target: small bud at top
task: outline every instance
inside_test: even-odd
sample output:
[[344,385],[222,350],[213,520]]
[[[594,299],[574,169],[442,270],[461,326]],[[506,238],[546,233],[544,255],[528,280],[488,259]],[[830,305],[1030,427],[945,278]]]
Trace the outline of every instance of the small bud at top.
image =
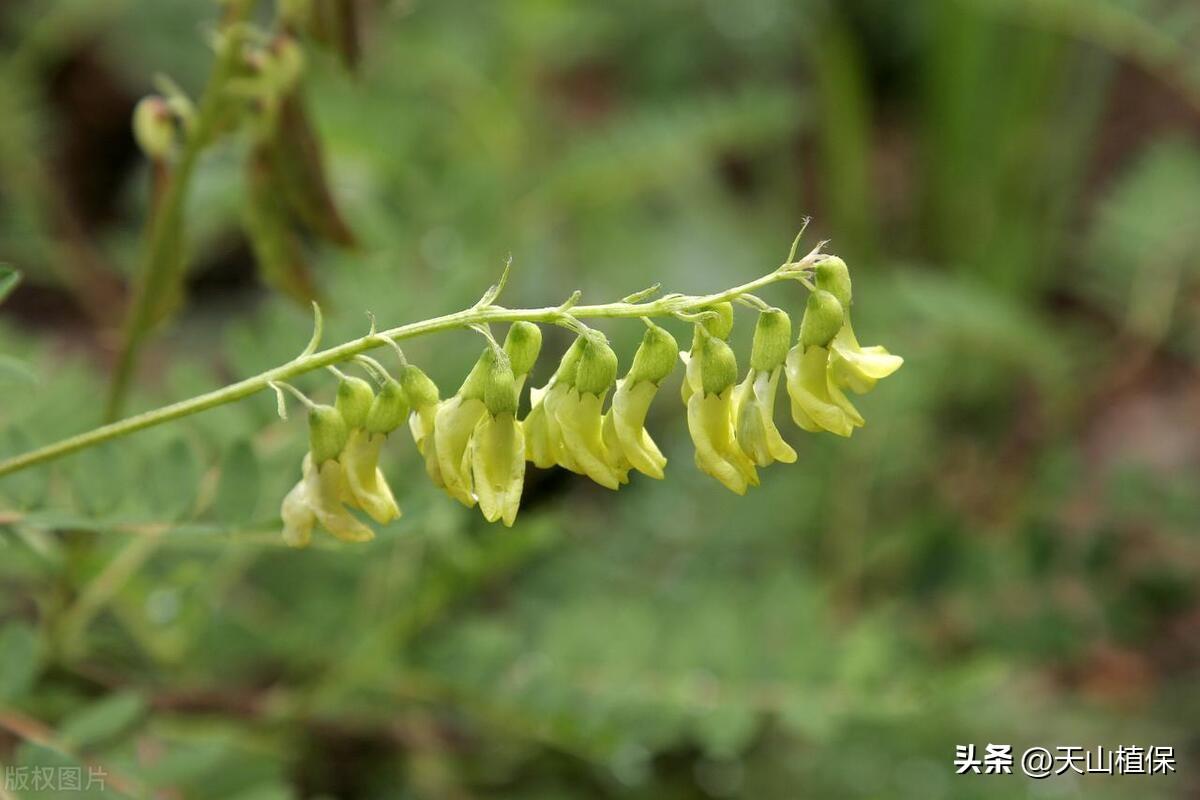
[[511,325],[506,336],[503,346],[505,352],[509,357],[513,374],[518,377],[528,374],[534,365],[539,354],[542,342],[542,334],[540,329],[536,324],[525,321],[518,321]]
[[845,310],[849,310],[852,298],[852,287],[848,268],[846,264],[840,257],[830,256],[818,263],[815,271],[817,287],[833,294]]
[[763,372],[770,372],[783,363],[791,344],[791,326],[790,317],[782,310],[775,309],[760,313],[756,326],[753,340],[751,358],[751,368]]
[[618,360],[616,354],[601,335],[585,336],[574,385],[580,393],[599,395],[611,388],[616,379]]
[[800,342],[804,347],[815,346],[826,347],[843,326],[844,316],[843,306],[833,294],[824,290],[817,290],[810,295],[801,325]]
[[693,358],[698,358],[703,391],[705,395],[720,394],[734,384],[737,378],[737,368],[736,357],[731,348],[724,340],[712,335],[701,334],[696,343],[698,350],[693,352]]
[[727,339],[733,328],[733,307],[731,302],[721,302],[702,308],[701,311],[710,312],[715,312],[716,316],[706,319],[701,323],[710,334],[722,340]]
[[656,384],[662,381],[674,368],[679,356],[677,342],[669,332],[656,325],[652,325],[646,331],[634,357],[627,379],[632,383],[647,381]]
[[372,402],[366,420],[365,427],[369,433],[389,433],[403,423],[409,414],[409,403],[402,385],[394,379],[388,378]]
[[342,416],[336,408],[328,405],[316,405],[309,411],[309,428],[310,450],[314,463],[319,466],[326,461],[337,458],[341,453],[348,439],[348,429]]
[[484,392],[484,402],[491,416],[498,416],[502,414],[515,414],[518,406],[518,399],[513,371],[507,359],[493,359],[489,369]]
[[350,429],[362,427],[365,423],[374,398],[374,393],[370,384],[361,378],[346,376],[339,381],[335,402],[335,406],[345,423]]
[[410,364],[404,366],[400,376],[400,382],[405,394],[414,409],[418,409],[437,404],[440,398],[438,387],[421,369]]
[[152,95],[144,98],[138,102],[133,112],[132,125],[135,140],[144,153],[150,158],[157,161],[163,159],[169,154],[175,138],[175,127],[173,115],[168,103],[163,97]]

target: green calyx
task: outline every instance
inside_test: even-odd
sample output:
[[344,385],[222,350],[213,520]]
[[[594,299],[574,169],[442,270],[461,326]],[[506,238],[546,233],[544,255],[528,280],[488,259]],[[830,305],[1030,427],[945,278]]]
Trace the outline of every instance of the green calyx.
[[457,394],[464,399],[476,399],[483,400],[486,387],[493,365],[496,361],[496,351],[489,345],[483,351],[458,390]]
[[370,433],[389,433],[401,425],[408,416],[410,408],[408,399],[402,385],[392,378],[388,378],[374,399],[367,415],[365,427]]
[[824,290],[817,290],[810,295],[801,325],[800,334],[800,342],[804,347],[815,346],[826,347],[842,327],[844,320],[844,307],[833,294]]
[[791,318],[782,310],[774,309],[760,313],[756,326],[753,340],[751,356],[751,367],[757,371],[770,372],[783,363],[791,344]]
[[361,378],[346,376],[340,380],[335,401],[335,406],[349,429],[363,427],[365,423],[374,399],[374,392],[370,384]]
[[408,400],[414,408],[418,409],[437,404],[441,398],[437,385],[419,368],[410,364],[403,367],[400,377],[400,383]]
[[570,386],[575,385],[579,362],[584,348],[585,337],[579,336],[565,352],[554,375],[554,381]]
[[134,108],[132,126],[135,140],[144,153],[151,159],[160,160],[168,155],[174,143],[175,131],[173,116],[167,101],[163,97],[152,95],[141,99]]
[[852,299],[852,287],[848,267],[842,259],[835,256],[829,256],[817,264],[815,269],[816,287],[832,294],[839,302],[845,311],[849,311]]
[[632,383],[647,381],[658,385],[673,369],[678,359],[678,345],[674,337],[662,327],[652,324],[648,328],[634,356],[632,364],[626,379]]
[[490,365],[484,389],[483,399],[489,413],[493,416],[498,416],[502,414],[516,414],[518,405],[518,398],[514,373],[507,359],[493,359]]
[[731,302],[720,302],[699,309],[703,312],[711,312],[715,314],[701,322],[707,332],[716,337],[723,340],[728,338],[732,330],[733,324],[733,307]]
[[539,354],[542,342],[542,334],[540,329],[536,324],[526,321],[518,321],[511,325],[504,341],[503,348],[509,358],[514,376],[523,376],[529,373],[534,365]]
[[736,357],[731,347],[724,340],[705,332],[699,336],[693,349],[692,358],[698,358],[703,391],[707,395],[722,393],[737,381],[737,368]]
[[328,460],[338,458],[348,440],[348,427],[342,415],[335,407],[327,405],[316,405],[308,412],[310,451],[313,460],[318,466]]
[[599,395],[607,391],[615,383],[618,366],[618,357],[601,334],[583,337],[584,343],[582,347],[575,379],[575,386],[580,393]]

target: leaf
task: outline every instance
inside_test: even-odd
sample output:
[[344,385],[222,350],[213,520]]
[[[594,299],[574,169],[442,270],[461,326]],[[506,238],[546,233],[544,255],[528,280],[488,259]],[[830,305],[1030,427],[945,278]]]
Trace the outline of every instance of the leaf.
[[177,437],[158,455],[146,461],[143,466],[145,495],[149,509],[157,515],[172,520],[187,518],[193,505],[199,480],[199,468],[195,455],[183,439]]
[[23,622],[9,622],[0,631],[0,703],[18,701],[24,698],[32,687],[39,668],[38,639],[34,628]]
[[120,692],[90,704],[68,717],[62,724],[60,734],[64,744],[71,749],[89,749],[113,739],[130,728],[143,717],[147,706],[141,695],[135,692]]
[[228,451],[221,465],[217,491],[211,514],[215,519],[235,523],[243,523],[253,518],[258,502],[261,483],[261,471],[259,462],[249,441],[244,438],[235,443]]
[[0,265],[0,303],[3,303],[8,296],[17,286],[20,282],[22,276],[20,272],[6,265]]

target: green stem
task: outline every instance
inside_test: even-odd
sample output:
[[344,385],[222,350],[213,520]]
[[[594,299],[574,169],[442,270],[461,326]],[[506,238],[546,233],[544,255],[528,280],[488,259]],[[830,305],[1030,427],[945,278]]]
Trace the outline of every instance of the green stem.
[[225,93],[228,80],[234,74],[240,52],[240,31],[253,3],[241,0],[230,4],[223,26],[224,39],[218,49],[217,59],[178,159],[172,170],[165,189],[151,220],[146,256],[133,290],[133,298],[107,400],[104,419],[109,422],[118,416],[136,368],[140,349],[163,305],[168,302],[176,282],[181,280],[182,217],[192,177],[201,154],[216,138],[223,113],[227,107]]
[[223,388],[112,423],[0,462],[0,477],[8,474],[145,429],[245,398],[268,388],[272,382],[281,382],[312,371],[349,360],[358,355],[388,343],[437,332],[481,324],[526,321],[570,326],[570,321],[581,318],[631,318],[668,316],[696,311],[712,304],[731,300],[774,283],[786,280],[804,280],[807,269],[821,257],[818,248],[800,261],[789,263],[758,279],[722,292],[701,296],[670,295],[654,301],[640,303],[622,302],[594,305],[578,305],[565,309],[560,306],[529,309],[509,309],[493,305],[477,306],[439,317],[409,324],[365,336],[297,359]]

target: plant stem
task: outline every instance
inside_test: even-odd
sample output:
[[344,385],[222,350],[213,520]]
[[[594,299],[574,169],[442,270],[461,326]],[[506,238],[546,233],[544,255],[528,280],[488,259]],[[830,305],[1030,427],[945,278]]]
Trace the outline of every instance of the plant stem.
[[722,292],[701,296],[669,295],[654,301],[638,303],[626,302],[592,305],[578,305],[565,309],[560,306],[526,309],[510,309],[493,305],[477,306],[446,315],[363,336],[340,345],[297,358],[285,364],[220,389],[115,422],[0,462],[0,477],[5,475],[148,428],[242,399],[268,388],[270,383],[285,381],[299,375],[349,360],[355,356],[394,341],[480,324],[524,321],[564,325],[578,318],[631,318],[668,316],[696,311],[713,304],[728,301],[779,281],[804,279],[805,270],[821,258],[819,247],[799,261],[782,265],[776,270],[755,280]]
[[240,29],[253,4],[244,0],[230,3],[222,28],[224,39],[218,47],[217,58],[177,161],[172,168],[165,190],[152,215],[144,263],[133,288],[133,297],[107,399],[104,420],[111,421],[119,415],[136,367],[141,346],[154,323],[182,279],[182,219],[190,183],[201,154],[216,138],[227,99],[225,95],[228,80],[234,73],[240,53]]

